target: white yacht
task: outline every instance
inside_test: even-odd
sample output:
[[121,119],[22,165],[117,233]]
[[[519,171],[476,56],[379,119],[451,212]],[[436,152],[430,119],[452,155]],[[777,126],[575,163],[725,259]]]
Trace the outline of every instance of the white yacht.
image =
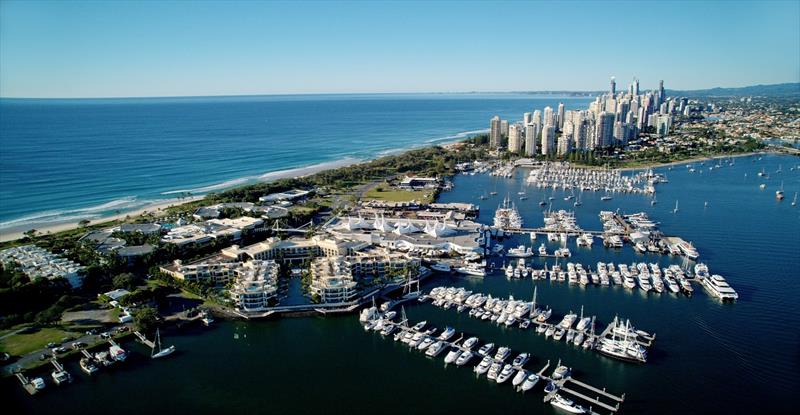
[[479,364],[475,366],[474,371],[479,375],[481,375],[487,372],[492,364],[492,359],[488,356],[484,356],[484,357]]
[[530,247],[525,247],[524,245],[520,245],[516,248],[511,248],[507,251],[506,256],[511,257],[524,258],[533,256],[534,254]]
[[698,258],[699,254],[692,244],[684,241],[678,244],[678,247],[684,255],[693,260]]
[[496,382],[499,384],[506,382],[513,375],[515,370],[514,369],[511,364],[506,364],[503,368],[501,372],[497,374]]
[[531,389],[538,383],[539,379],[540,379],[538,375],[534,373],[528,375],[524,382],[523,382],[521,387],[521,391],[525,392]]
[[645,363],[647,359],[647,351],[639,344],[633,340],[628,340],[627,337],[623,339],[611,339],[607,338],[600,341],[596,348],[597,351],[604,355],[621,360],[638,363]]
[[471,360],[474,355],[472,351],[466,350],[461,353],[456,360],[455,363],[458,366],[462,366],[466,364]]
[[454,363],[462,353],[461,349],[455,346],[454,346],[452,347],[451,347],[444,360],[445,364],[447,364]]
[[565,315],[562,320],[559,324],[560,327],[564,329],[569,329],[574,323],[577,319],[579,315],[572,313]]
[[701,283],[708,292],[713,295],[724,301],[733,301],[738,299],[738,295],[734,289],[730,287],[726,280],[721,276],[716,274],[709,277],[700,279]]
[[512,380],[512,386],[517,387],[521,385],[527,378],[529,374],[525,369],[519,369],[516,374]]
[[546,247],[544,243],[543,243],[539,246],[538,251],[539,255],[541,256],[545,256],[547,255],[547,251]]
[[566,411],[570,413],[579,414],[583,414],[587,412],[582,406],[575,404],[572,400],[565,398],[560,395],[556,393],[550,401],[551,405]]
[[478,342],[479,341],[477,337],[470,337],[463,343],[462,348],[466,350],[472,350],[472,349]]
[[486,276],[486,272],[484,268],[478,265],[474,264],[468,264],[461,267],[456,268],[456,272],[467,275],[473,276],[484,277]]
[[530,354],[528,353],[522,353],[517,356],[516,356],[512,362],[512,366],[517,367],[521,367],[525,365],[525,363],[527,363],[530,358]]
[[510,349],[507,347],[500,347],[496,353],[494,358],[496,359],[494,360],[504,361],[510,354]]
[[120,362],[124,361],[127,357],[127,352],[118,345],[117,344],[113,344],[109,349],[109,353],[110,357],[116,361]]
[[487,378],[491,380],[496,380],[498,375],[502,369],[502,364],[498,362],[495,362],[491,364],[487,373]]
[[417,347],[417,349],[421,351],[426,349],[436,342],[436,340],[431,337],[427,336],[429,337],[426,337],[421,341]]
[[506,229],[507,228],[521,228],[523,223],[522,218],[513,203],[507,196],[495,212],[493,223],[496,228]]
[[84,357],[80,359],[79,363],[81,370],[90,375],[98,371],[99,370],[97,366],[95,364],[92,359],[89,359],[88,357]]
[[451,272],[451,268],[449,264],[439,262],[441,263],[435,263],[431,265],[430,266],[431,269],[435,271],[445,273],[449,273]]
[[478,349],[478,354],[482,356],[489,356],[489,354],[493,351],[494,347],[494,343],[489,343],[480,347],[479,351]]
[[429,347],[428,347],[425,353],[427,356],[431,357],[435,357],[437,356],[445,349],[446,343],[442,341],[438,341]]
[[443,332],[439,335],[438,339],[441,340],[446,341],[450,339],[455,333],[455,329],[451,327],[447,326]]

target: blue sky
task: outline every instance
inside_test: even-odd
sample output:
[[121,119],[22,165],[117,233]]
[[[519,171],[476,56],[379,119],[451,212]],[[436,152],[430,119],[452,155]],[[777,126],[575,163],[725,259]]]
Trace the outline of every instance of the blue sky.
[[24,2],[0,1],[0,97],[102,97],[305,93],[554,90],[603,90],[613,74],[623,89],[636,75],[644,88],[653,88],[661,78],[669,89],[691,89],[800,81],[800,1],[758,2],[454,2],[225,2]]

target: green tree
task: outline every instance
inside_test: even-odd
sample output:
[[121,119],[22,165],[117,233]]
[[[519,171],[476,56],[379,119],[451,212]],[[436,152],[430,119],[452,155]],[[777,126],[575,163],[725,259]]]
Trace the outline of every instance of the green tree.
[[149,333],[155,329],[159,320],[159,315],[156,309],[152,307],[143,307],[134,311],[133,314],[134,324],[137,330],[143,333]]
[[117,275],[113,277],[112,282],[112,286],[116,289],[127,289],[129,290],[135,287],[136,280],[133,274],[129,273],[123,273]]

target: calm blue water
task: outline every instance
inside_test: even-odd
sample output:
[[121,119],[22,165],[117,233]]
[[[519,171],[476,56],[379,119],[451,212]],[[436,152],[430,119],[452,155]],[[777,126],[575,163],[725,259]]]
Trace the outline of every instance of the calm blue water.
[[389,95],[326,95],[98,100],[0,100],[0,231],[102,216],[143,206],[155,200],[177,196],[181,192],[204,193],[256,180],[267,173],[350,159],[368,159],[395,150],[454,140],[487,128],[489,119],[496,114],[516,121],[524,112],[565,103],[566,108],[586,108],[589,98],[547,97],[508,94],[444,95],[393,94]]
[[[615,195],[612,201],[602,202],[600,193],[581,193],[583,205],[575,209],[578,223],[586,229],[600,229],[599,210],[646,211],[665,233],[692,240],[712,272],[723,274],[742,297],[734,304],[721,304],[696,286],[695,296],[645,294],[618,287],[580,287],[546,281],[508,280],[499,272],[479,280],[437,275],[422,287],[426,290],[437,285],[460,285],[497,296],[529,298],[536,285],[540,303],[552,306],[556,322],[569,310],[595,315],[603,327],[617,314],[632,319],[637,327],[658,334],[646,365],[625,364],[564,343],[547,340],[531,331],[505,328],[427,304],[409,304],[405,307],[411,321],[426,320],[440,329],[447,325],[484,340],[534,354],[528,368],[538,370],[548,361],[561,360],[573,368],[577,378],[616,393],[627,393],[620,414],[667,414],[796,413],[796,393],[800,388],[800,309],[796,306],[800,293],[800,207],[792,207],[789,200],[800,188],[800,169],[791,170],[800,157],[770,156],[738,158],[733,166],[691,174],[684,166],[666,170],[671,183],[658,186],[658,205],[650,206],[649,199],[635,195]],[[175,414],[240,413],[347,414],[377,411],[387,414],[563,414],[542,401],[542,384],[526,396],[475,376],[469,367],[444,367],[443,356],[433,360],[375,333],[364,333],[355,315],[328,317],[284,318],[270,321],[220,322],[212,328],[161,331],[166,343],[176,345],[179,351],[166,360],[151,361],[144,346],[129,340],[124,347],[134,351],[122,367],[90,377],[80,373],[76,358],[65,361],[76,381],[60,388],[50,383],[46,392],[30,398],[13,378],[0,383],[0,401],[7,402],[11,413],[51,414],[54,407],[67,414],[95,414],[112,412],[122,415],[154,411]],[[442,194],[441,201],[468,201],[481,204],[481,221],[489,222],[502,195],[517,195],[525,170],[510,180],[483,175],[455,177],[456,190]],[[595,266],[596,262],[682,262],[678,259],[636,253],[631,249],[609,250],[596,243],[592,249],[576,249],[574,240],[568,245],[575,255],[569,260]],[[518,205],[529,226],[542,225],[541,198],[552,194],[527,187],[529,199]],[[788,198],[782,202],[775,201],[774,190],[783,182]],[[555,192],[555,208],[574,208],[563,200],[564,192]],[[483,188],[495,189],[499,194],[487,200],[478,200]],[[782,165],[784,173],[771,173],[769,180],[757,180],[757,171],[775,172]],[[678,214],[671,213],[675,200],[681,200]],[[522,236],[506,245],[531,242]],[[768,185],[763,192],[757,187],[762,181]],[[46,369],[36,374],[48,376]]]

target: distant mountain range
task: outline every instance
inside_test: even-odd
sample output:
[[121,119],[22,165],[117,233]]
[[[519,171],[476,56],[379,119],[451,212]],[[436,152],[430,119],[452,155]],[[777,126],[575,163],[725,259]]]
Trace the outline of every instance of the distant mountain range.
[[[666,89],[667,95],[672,96],[698,97],[717,96],[760,96],[783,97],[800,96],[800,83],[783,83],[779,84],[762,85],[728,88],[717,87],[708,89],[696,90],[676,90]],[[607,90],[597,91],[576,91],[555,90],[551,91],[514,91],[512,93],[554,95],[581,96],[594,96],[607,93]]]
[[800,83],[781,83],[783,84],[760,85],[732,88],[726,88],[718,87],[709,89],[685,91],[673,90],[667,90],[667,95],[678,96],[773,96],[777,97],[796,96],[800,96]]

